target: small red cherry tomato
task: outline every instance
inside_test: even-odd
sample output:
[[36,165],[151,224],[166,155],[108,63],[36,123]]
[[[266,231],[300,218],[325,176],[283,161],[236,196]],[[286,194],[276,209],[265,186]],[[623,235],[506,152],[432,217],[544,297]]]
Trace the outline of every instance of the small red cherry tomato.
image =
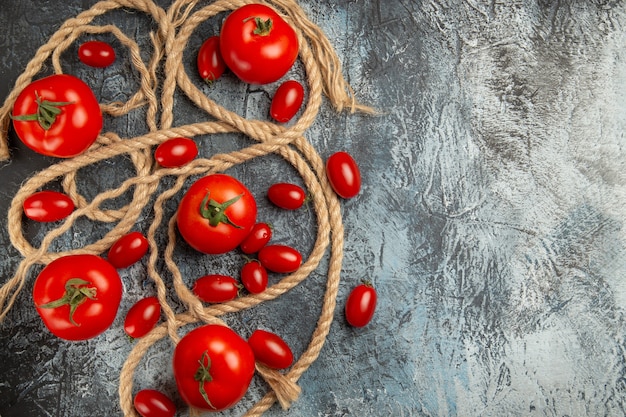
[[266,223],[260,222],[254,225],[251,231],[248,235],[243,241],[240,245],[240,249],[241,249],[243,253],[248,254],[256,253],[264,246],[269,242],[272,236],[272,230],[271,226]]
[[258,259],[265,268],[270,271],[280,273],[288,273],[295,272],[300,266],[302,262],[302,255],[295,249],[289,246],[276,244],[278,245],[267,245],[260,250],[258,254]]
[[361,186],[361,181],[360,170],[351,155],[346,152],[341,151],[335,153],[328,158],[326,165],[326,170],[329,181],[333,189],[340,197],[347,198],[355,197],[359,193]]
[[143,234],[137,231],[133,231],[119,238],[110,248],[107,257],[109,262],[115,267],[119,269],[126,268],[140,260],[147,252],[149,248],[149,243]]
[[176,411],[176,407],[173,401],[167,396],[160,391],[149,389],[144,389],[137,393],[134,398],[134,406],[137,412],[143,417],[174,417]]
[[368,324],[371,320],[375,311],[377,299],[377,293],[370,283],[364,283],[357,286],[352,290],[347,299],[345,309],[345,315],[349,324],[355,327],[362,327]]
[[301,208],[306,198],[306,193],[299,185],[288,183],[275,183],[269,187],[267,195],[270,201],[275,205],[281,208],[289,210],[293,210]]
[[238,296],[241,286],[233,277],[217,274],[210,274],[197,279],[192,290],[195,295],[203,301],[209,303],[220,303],[229,301],[234,299]]
[[259,261],[255,260],[252,260],[243,265],[241,272],[241,281],[245,289],[252,294],[262,293],[267,288],[268,282],[268,275],[267,271]]
[[254,354],[255,360],[268,367],[274,369],[284,369],[290,366],[293,362],[293,354],[287,343],[277,334],[259,329],[254,331],[247,341]]
[[75,205],[69,196],[61,192],[45,190],[33,194],[26,198],[23,204],[23,209],[25,214],[29,219],[40,222],[54,222],[65,218],[73,212]]
[[304,96],[304,88],[298,81],[292,80],[288,80],[281,84],[276,91],[272,100],[270,108],[270,116],[275,120],[281,123],[285,123],[292,119],[299,110],[303,102]]
[[197,66],[199,74],[204,81],[208,83],[216,81],[225,71],[226,65],[221,55],[220,48],[220,41],[219,36],[213,36],[204,41],[199,50],[197,57]]
[[185,165],[193,160],[198,154],[198,150],[196,142],[189,138],[180,137],[167,140],[159,145],[155,151],[155,159],[162,167],[169,168],[179,167]]
[[81,62],[87,65],[94,67],[101,68],[109,66],[115,61],[116,55],[112,46],[105,42],[92,40],[94,41],[88,41],[80,45],[78,51],[78,56]]
[[124,331],[132,338],[136,339],[144,336],[152,330],[160,319],[161,311],[161,307],[157,297],[152,296],[144,298],[135,303],[128,311],[124,323]]

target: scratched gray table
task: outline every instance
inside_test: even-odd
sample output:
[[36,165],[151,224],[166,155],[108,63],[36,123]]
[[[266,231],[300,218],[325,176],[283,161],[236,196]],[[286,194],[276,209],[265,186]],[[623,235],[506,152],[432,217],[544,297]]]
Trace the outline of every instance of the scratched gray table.
[[[582,416],[624,415],[626,392],[624,304],[626,300],[626,237],[623,226],[626,214],[626,116],[626,3],[618,1],[519,2],[467,1],[306,1],[302,3],[311,19],[325,30],[343,62],[345,75],[362,101],[382,110],[384,115],[375,117],[335,113],[326,103],[307,137],[324,157],[341,148],[351,152],[360,164],[365,182],[359,197],[342,203],[346,233],[343,275],[334,322],[320,357],[301,378],[302,396],[287,413],[274,406],[268,415],[319,416],[483,415]],[[118,416],[117,377],[131,346],[120,329],[122,312],[111,330],[90,342],[66,343],[48,334],[37,317],[29,295],[32,277],[0,329],[0,416]],[[0,11],[0,96],[4,98],[27,62],[63,21],[93,4],[83,0],[5,0]],[[267,323],[280,327],[297,354],[304,349],[317,316],[324,278],[321,272],[272,304],[241,315],[238,324],[245,332]],[[11,137],[12,162],[0,164],[0,210],[4,216],[13,193],[29,174],[53,162],[27,150]],[[341,309],[349,288],[360,278],[372,279],[381,296],[376,316],[367,328],[355,330],[346,325]],[[176,398],[167,352],[154,352],[135,385],[157,385]],[[269,90],[242,87],[237,97],[225,94],[220,98],[250,117],[258,117]],[[124,75],[114,68],[84,75],[103,86],[99,94],[112,99],[124,88]],[[20,256],[9,244],[4,222],[0,234],[0,273],[3,281],[12,275]],[[127,295],[119,311],[123,312],[147,285],[140,264],[124,272]],[[238,415],[263,394],[265,387],[258,382],[231,414]],[[119,23],[140,41],[147,41],[145,23],[125,24],[120,14]],[[259,194],[271,179],[271,174],[254,186]],[[68,69],[82,71],[70,57]]]

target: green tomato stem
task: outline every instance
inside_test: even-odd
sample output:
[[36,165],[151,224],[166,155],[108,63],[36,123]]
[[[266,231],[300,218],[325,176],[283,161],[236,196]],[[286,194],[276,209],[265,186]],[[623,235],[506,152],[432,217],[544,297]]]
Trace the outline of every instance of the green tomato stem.
[[225,212],[228,207],[235,203],[241,198],[243,194],[241,194],[223,203],[220,203],[210,198],[210,192],[208,192],[200,204],[200,213],[205,219],[209,220],[209,224],[214,227],[217,227],[221,222],[232,226],[236,228],[243,228],[233,222],[232,222]]
[[204,386],[205,382],[213,381],[209,371],[211,366],[211,360],[207,350],[205,351],[202,356],[200,360],[198,361],[200,365],[196,371],[194,379],[199,382],[199,391],[201,395],[208,405],[213,409],[215,408],[208,398],[208,395]]
[[97,290],[95,287],[88,287],[92,283],[79,278],[72,278],[67,281],[65,285],[65,293],[61,298],[39,306],[39,308],[57,308],[66,305],[70,305],[70,310],[69,319],[72,324],[76,326],[80,326],[74,319],[74,314],[77,308],[87,300],[96,300]]
[[63,111],[59,108],[74,103],[72,102],[54,102],[46,100],[42,100],[40,96],[35,91],[37,107],[37,113],[24,115],[12,116],[10,117],[14,120],[23,121],[37,121],[44,130],[49,130],[56,120],[57,116]]

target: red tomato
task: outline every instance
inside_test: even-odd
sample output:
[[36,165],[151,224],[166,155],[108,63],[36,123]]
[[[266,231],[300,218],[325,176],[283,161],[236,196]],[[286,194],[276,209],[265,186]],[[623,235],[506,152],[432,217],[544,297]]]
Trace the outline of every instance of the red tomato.
[[115,51],[108,43],[101,41],[97,41],[88,41],[80,45],[78,51],[78,56],[81,62],[89,66],[101,68],[109,66],[115,61],[116,57]]
[[328,158],[326,165],[326,170],[329,181],[333,189],[340,197],[347,198],[355,197],[359,193],[361,186],[361,181],[360,170],[351,155],[346,152],[341,151],[335,153]]
[[259,222],[255,224],[250,232],[242,242],[240,245],[240,249],[241,249],[243,253],[248,254],[256,253],[264,246],[269,242],[272,236],[272,230],[271,226],[266,223]]
[[268,245],[261,249],[258,254],[258,258],[261,263],[267,270],[279,273],[288,273],[295,272],[300,266],[302,262],[302,255],[295,249],[289,246],[283,245]]
[[267,195],[270,201],[275,205],[281,208],[289,210],[293,210],[301,208],[306,198],[306,193],[301,187],[295,184],[287,183],[275,183],[269,187]]
[[144,298],[135,303],[128,311],[124,323],[124,330],[132,339],[143,337],[155,327],[160,318],[161,312],[161,306],[157,297],[152,296]]
[[54,222],[65,218],[71,214],[76,207],[69,196],[63,193],[55,191],[41,191],[33,194],[26,198],[23,204],[24,213],[29,219],[40,222]]
[[247,341],[254,354],[255,360],[272,369],[284,369],[289,367],[293,362],[293,353],[288,345],[279,335],[263,330],[258,329],[254,331]]
[[167,396],[160,391],[149,389],[144,389],[137,393],[134,398],[134,406],[138,413],[143,417],[174,417],[176,412],[176,407],[173,401]]
[[281,84],[276,91],[272,100],[270,110],[270,116],[275,120],[281,123],[285,123],[292,119],[300,109],[304,99],[304,88],[298,81],[292,80],[288,80]]
[[63,74],[49,76],[33,82],[23,89],[15,101],[12,117],[15,131],[24,144],[36,152],[49,156],[64,158],[73,157],[87,150],[95,141],[102,128],[103,122],[102,115],[98,101],[90,87],[80,79],[70,75]]
[[377,294],[375,289],[368,283],[364,283],[355,287],[348,296],[345,308],[345,312],[346,318],[349,324],[355,327],[362,327],[368,324],[371,320],[375,311],[377,299]]
[[234,178],[225,174],[211,174],[196,181],[185,194],[180,203],[177,216],[178,229],[187,243],[195,249],[201,252],[211,254],[221,254],[237,248],[250,232],[256,221],[257,208],[255,199],[251,193],[244,185]]
[[197,58],[197,66],[199,74],[204,81],[208,83],[211,83],[217,80],[225,71],[226,65],[221,55],[220,48],[220,40],[219,36],[213,36],[204,41],[199,50]]
[[180,137],[170,139],[160,144],[155,151],[155,159],[162,167],[169,168],[179,167],[185,165],[193,160],[198,154],[198,150],[196,142],[189,138]]
[[238,295],[239,291],[241,287],[237,280],[229,276],[217,274],[212,274],[198,278],[195,282],[192,290],[194,294],[203,301],[209,303],[220,303],[229,301],[235,299]]
[[299,46],[296,34],[292,27],[270,7],[262,4],[247,4],[235,10],[227,16],[223,23],[220,35],[220,49],[225,63],[242,81],[253,84],[266,84],[276,81],[285,75],[293,65],[297,58]]
[[267,271],[259,261],[255,260],[252,260],[243,265],[241,272],[241,281],[245,289],[252,294],[262,293],[267,288],[268,282],[268,275]]
[[34,284],[33,293],[34,302],[37,310],[47,328],[58,337],[68,340],[85,340],[96,336],[108,329],[115,319],[122,296],[122,283],[116,269],[105,260],[95,255],[80,254],[61,257],[51,262],[40,272]]
[[231,329],[220,325],[209,324],[192,330],[181,339],[174,350],[173,361],[173,371],[179,393],[184,401],[192,407],[203,410],[222,411],[235,405],[245,394],[253,377],[255,370],[255,362],[253,353],[247,342]]
[[149,248],[149,242],[142,233],[135,231],[127,234],[119,238],[110,248],[107,257],[109,262],[115,267],[120,269],[125,268],[139,261],[147,252]]

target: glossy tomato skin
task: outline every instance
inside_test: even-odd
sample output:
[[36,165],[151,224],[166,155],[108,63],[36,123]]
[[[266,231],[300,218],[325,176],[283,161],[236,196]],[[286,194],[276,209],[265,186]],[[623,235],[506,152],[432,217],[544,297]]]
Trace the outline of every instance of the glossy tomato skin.
[[[96,140],[103,126],[102,115],[98,101],[90,87],[77,77],[65,74],[56,74],[34,81],[24,88],[15,101],[12,117],[15,131],[22,142],[33,151],[49,156],[64,158],[73,157],[86,151]],[[47,128],[36,120],[29,120],[44,108],[50,106],[54,107],[59,113]]]
[[213,36],[204,41],[199,50],[197,57],[197,67],[199,75],[205,82],[210,83],[216,81],[226,71],[226,65],[222,57],[220,50],[220,40],[219,36]]
[[355,161],[348,152],[340,151],[333,154],[327,159],[326,168],[327,175],[330,183],[335,192],[342,198],[350,198],[354,197],[359,193],[361,186],[361,177],[359,168]]
[[[61,257],[49,263],[40,273],[35,281],[33,289],[33,298],[37,310],[47,328],[55,335],[65,340],[83,340],[93,338],[108,329],[115,319],[121,299],[123,289],[121,280],[115,268],[107,261],[95,255],[82,254]],[[62,301],[69,293],[68,289],[74,292],[90,293],[90,297],[83,297],[83,302],[78,305],[72,315],[70,305]],[[59,302],[64,305],[56,307],[51,306],[54,302]]]
[[355,287],[350,293],[347,299],[345,309],[345,315],[348,323],[354,327],[365,327],[371,320],[375,311],[377,300],[377,292],[369,283],[364,283]]
[[195,282],[192,290],[195,295],[203,301],[209,303],[220,303],[229,301],[235,299],[238,295],[239,291],[241,287],[237,280],[230,276],[218,274],[210,274],[198,278]]
[[[255,362],[253,353],[248,343],[235,332],[224,326],[212,324],[208,324],[192,330],[181,339],[174,350],[173,361],[173,370],[178,390],[183,400],[189,405],[201,410],[222,411],[235,405],[245,394],[253,377],[255,370]],[[203,390],[207,398],[203,398]]]
[[[228,68],[244,82],[254,84],[266,84],[276,81],[285,75],[293,65],[297,58],[299,47],[295,30],[271,8],[262,4],[247,4],[235,10],[228,15],[223,23],[220,35],[220,48],[222,56]],[[271,28],[268,32],[260,28],[260,22],[267,22],[271,20]]]
[[277,244],[275,245],[267,245],[260,250],[258,254],[258,259],[265,268],[270,271],[280,273],[291,273],[296,271],[300,266],[302,262],[302,255],[295,249],[289,246]]
[[306,198],[306,194],[303,188],[298,185],[290,183],[275,183],[270,186],[267,193],[269,199],[274,205],[287,210],[295,210],[301,208]]
[[93,40],[82,43],[79,47],[78,52],[78,56],[81,62],[92,67],[103,68],[112,65],[116,58],[115,51],[111,45],[105,42]]
[[288,345],[279,335],[265,330],[256,329],[249,338],[248,342],[255,356],[255,360],[270,368],[279,370],[287,368],[293,363],[293,355],[292,351]]
[[241,272],[241,281],[245,289],[252,294],[258,294],[263,292],[267,288],[268,282],[268,275],[267,271],[259,261],[255,260],[250,260],[243,265]]
[[[250,232],[256,222],[257,206],[253,194],[240,182],[227,174],[212,174],[199,179],[191,186],[182,199],[179,205],[177,217],[177,223],[179,231],[187,243],[196,250],[209,254],[219,254],[228,252],[238,247]],[[228,206],[217,210],[227,218],[212,224],[206,209],[216,205]]]
[[240,248],[243,253],[248,254],[256,253],[271,240],[272,234],[272,227],[268,224],[263,222],[259,222],[254,225],[251,231],[242,242],[240,245]]
[[149,389],[139,390],[135,396],[133,402],[136,411],[143,417],[174,417],[176,413],[176,407],[173,401],[166,395],[158,390]]
[[272,100],[270,108],[270,116],[279,123],[286,123],[296,115],[300,108],[304,99],[304,88],[298,81],[292,80],[288,80],[281,84],[276,91]]
[[124,330],[128,336],[134,339],[143,337],[151,331],[155,327],[161,316],[161,306],[157,297],[151,296],[142,299],[136,302],[128,311],[124,323]]
[[69,196],[60,192],[48,190],[44,190],[33,194],[26,198],[23,204],[24,213],[29,219],[40,222],[52,222],[64,219],[72,213],[75,208],[75,205]]
[[133,231],[119,238],[111,247],[108,252],[107,259],[113,266],[119,269],[126,268],[140,260],[147,252],[149,248],[149,243],[145,236],[141,232]]
[[183,166],[195,159],[198,154],[198,148],[196,142],[190,138],[180,137],[167,140],[160,144],[155,151],[155,159],[162,167],[171,168]]

